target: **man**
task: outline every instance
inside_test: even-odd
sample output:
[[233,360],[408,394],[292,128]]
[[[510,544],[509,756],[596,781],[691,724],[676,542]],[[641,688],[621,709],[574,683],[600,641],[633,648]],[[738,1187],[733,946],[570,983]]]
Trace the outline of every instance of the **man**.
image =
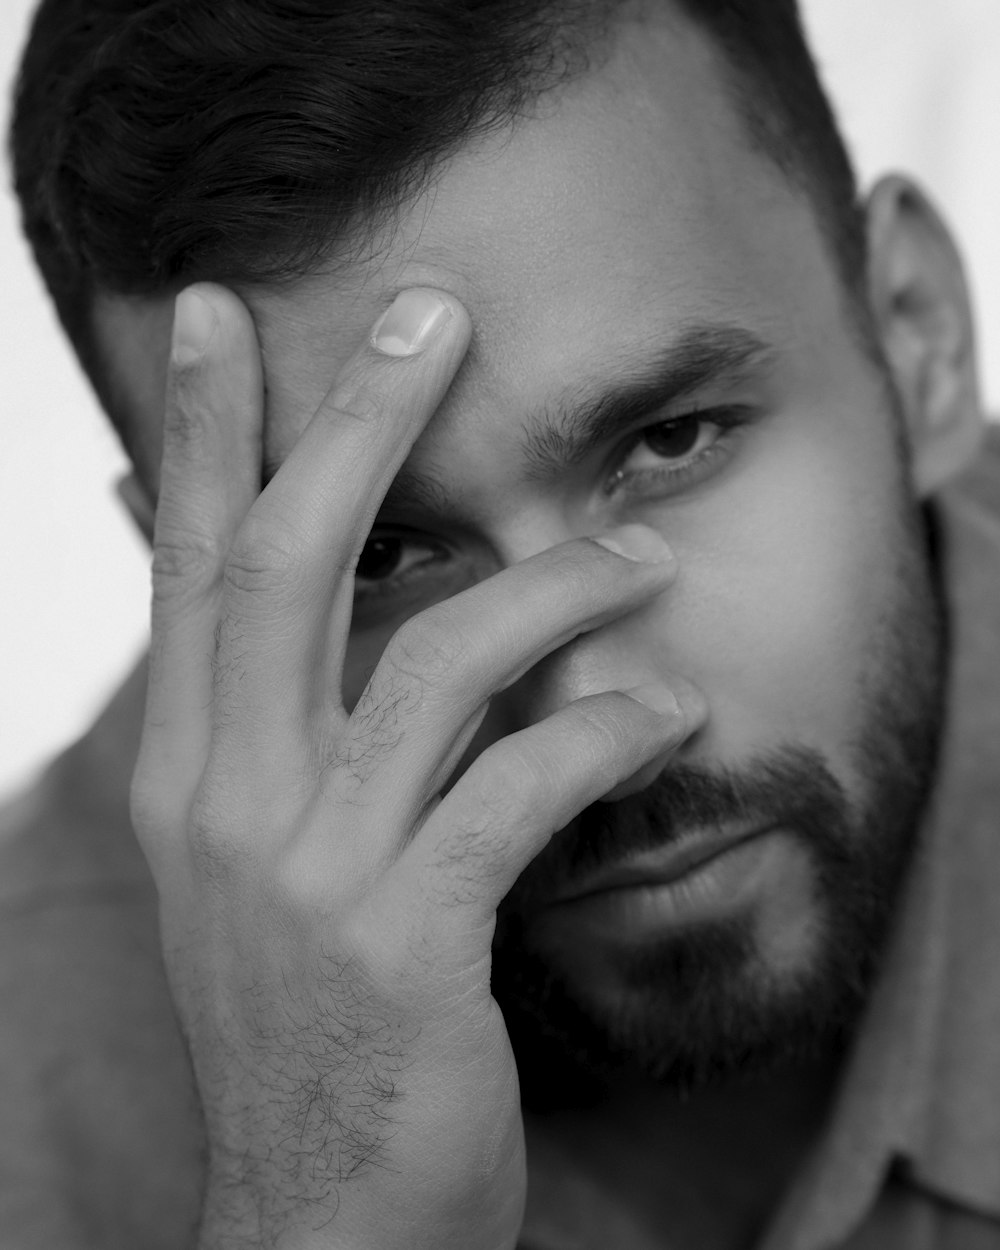
[[980,444],[969,318],[959,267],[945,231],[917,190],[898,177],[876,186],[863,211],[789,4],[456,5],[106,4],[49,0],[26,56],[13,139],[27,227],[69,333],[133,455],[135,514],[155,513],[151,663],[10,819],[5,848],[6,1245],[526,1248],[1000,1246],[999,978],[992,964],[997,725],[995,468]]

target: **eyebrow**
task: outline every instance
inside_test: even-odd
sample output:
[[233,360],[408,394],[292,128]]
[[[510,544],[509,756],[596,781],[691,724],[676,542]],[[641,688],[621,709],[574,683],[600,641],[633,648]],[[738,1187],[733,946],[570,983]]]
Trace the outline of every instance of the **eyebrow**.
[[668,345],[623,370],[624,376],[612,386],[574,388],[523,423],[526,462],[532,478],[545,478],[581,462],[623,430],[650,419],[712,384],[732,384],[765,371],[774,361],[774,350],[758,335],[742,327],[724,323],[699,323],[690,325]]
[[[774,360],[774,349],[753,331],[730,323],[699,323],[688,324],[672,342],[641,358],[634,352],[615,383],[587,383],[570,387],[559,398],[523,420],[524,456],[529,475],[538,481],[579,463],[624,430],[654,416],[688,398],[711,383],[732,383],[767,369]],[[417,474],[404,464],[388,489],[379,513],[419,512],[430,515],[447,515],[449,493],[444,485],[429,473]],[[265,482],[276,470],[276,464],[265,473]]]

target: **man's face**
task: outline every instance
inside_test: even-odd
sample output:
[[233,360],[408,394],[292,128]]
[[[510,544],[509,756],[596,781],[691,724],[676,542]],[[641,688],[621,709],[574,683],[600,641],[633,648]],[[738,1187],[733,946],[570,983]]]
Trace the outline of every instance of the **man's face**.
[[[654,1069],[745,1049],[843,1010],[842,988],[863,976],[899,875],[933,754],[941,660],[928,564],[888,388],[861,345],[810,205],[748,142],[706,42],[683,22],[624,26],[608,59],[542,103],[537,117],[458,153],[373,259],[282,291],[243,291],[259,327],[269,388],[268,462],[279,464],[371,322],[402,286],[437,286],[457,294],[472,314],[475,341],[450,395],[415,448],[362,557],[344,687],[347,704],[356,699],[391,635],[411,615],[510,564],[567,539],[638,521],[663,533],[680,562],[675,585],[650,605],[572,642],[495,699],[473,750],[586,694],[684,678],[705,695],[709,718],[658,778],[643,775],[633,795],[587,812],[526,871],[499,918],[496,983],[528,1048],[536,1015],[595,1057],[622,1047]],[[124,377],[153,376],[167,326],[114,352]],[[707,849],[728,849],[699,870],[691,866]],[[688,867],[668,889],[645,887]],[[680,845],[701,848],[676,861]],[[147,412],[151,441],[159,413]]]

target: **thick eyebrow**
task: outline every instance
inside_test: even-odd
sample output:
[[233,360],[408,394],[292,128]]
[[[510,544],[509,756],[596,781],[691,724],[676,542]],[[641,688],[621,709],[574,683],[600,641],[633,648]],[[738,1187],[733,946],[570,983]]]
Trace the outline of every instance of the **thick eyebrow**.
[[[641,360],[634,358],[620,370],[621,379],[612,385],[596,383],[570,387],[563,395],[523,421],[525,460],[531,477],[541,480],[580,462],[624,430],[658,414],[712,383],[736,382],[743,377],[766,370],[774,358],[773,348],[754,332],[728,323],[694,323],[685,328],[673,342]],[[417,475],[404,464],[389,488],[379,513],[419,511],[443,516],[448,510],[448,492],[442,484],[428,474]],[[279,465],[266,463],[263,482],[270,480]]]
[[621,380],[610,386],[598,383],[599,391],[588,385],[572,389],[524,422],[525,457],[532,477],[544,478],[582,461],[613,437],[689,397],[710,384],[732,383],[765,370],[773,361],[774,351],[762,338],[745,328],[729,324],[699,323],[688,326],[675,340],[646,359],[627,365]]

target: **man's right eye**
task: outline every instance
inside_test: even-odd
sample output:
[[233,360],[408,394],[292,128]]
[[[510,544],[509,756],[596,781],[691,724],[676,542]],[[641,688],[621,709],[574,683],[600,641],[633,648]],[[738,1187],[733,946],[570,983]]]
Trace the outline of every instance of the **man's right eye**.
[[363,547],[355,573],[356,589],[363,593],[366,588],[363,583],[376,584],[379,592],[388,588],[384,584],[407,580],[413,576],[418,576],[425,566],[438,562],[446,555],[442,548],[430,540],[418,535],[401,532],[373,533]]
[[454,543],[420,530],[380,525],[369,534],[360,554],[355,572],[352,617],[352,629],[359,632],[382,631],[396,627],[410,616],[467,588],[493,569],[485,566],[466,542],[458,541]]

